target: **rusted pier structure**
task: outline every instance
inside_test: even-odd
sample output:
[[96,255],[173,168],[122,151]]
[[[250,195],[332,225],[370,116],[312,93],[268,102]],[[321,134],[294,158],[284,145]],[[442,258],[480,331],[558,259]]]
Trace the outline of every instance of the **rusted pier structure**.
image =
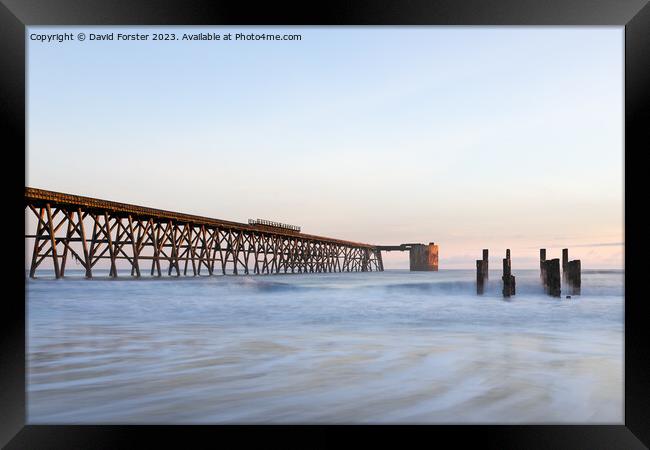
[[438,271],[438,246],[431,241],[428,245],[416,243],[412,243],[390,246],[378,246],[376,247],[379,252],[384,251],[409,251],[410,271]]
[[51,259],[56,278],[63,277],[70,259],[74,258],[85,270],[85,276],[91,279],[96,263],[101,260],[110,260],[110,277],[117,277],[120,270],[130,270],[130,276],[139,277],[144,273],[159,277],[165,272],[169,275],[258,274],[380,271],[384,268],[378,246],[300,233],[300,228],[260,219],[250,220],[248,224],[209,218],[32,188],[25,188],[25,207],[35,215],[37,222],[35,234],[25,236],[34,239],[30,272],[30,277],[35,277],[37,268],[47,258]]

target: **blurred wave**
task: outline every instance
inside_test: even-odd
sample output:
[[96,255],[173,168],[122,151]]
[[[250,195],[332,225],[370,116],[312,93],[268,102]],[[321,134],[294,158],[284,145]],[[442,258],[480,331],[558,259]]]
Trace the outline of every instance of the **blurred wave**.
[[544,296],[537,271],[517,271],[517,295],[503,302],[499,271],[491,272],[484,296],[475,295],[475,271],[442,271],[435,273],[402,272],[206,277],[154,280],[106,279],[83,280],[82,273],[65,280],[27,280],[27,356],[28,422],[33,423],[577,423],[622,423],[624,274],[619,271],[584,271],[582,295],[569,299]]

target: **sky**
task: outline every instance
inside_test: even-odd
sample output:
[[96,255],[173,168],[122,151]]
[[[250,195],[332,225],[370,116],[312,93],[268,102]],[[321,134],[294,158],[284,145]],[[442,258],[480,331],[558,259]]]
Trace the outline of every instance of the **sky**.
[[[583,268],[623,268],[624,246],[623,27],[28,27],[26,186],[236,221],[263,218],[301,226],[306,233],[382,245],[416,242],[440,244],[440,268],[473,268],[484,247],[497,262],[510,247],[514,268],[538,268],[538,248],[547,248],[547,258],[561,257],[561,248],[568,247],[571,259],[581,259]],[[90,41],[43,42],[30,39],[31,34],[77,33],[176,33],[244,33],[301,34],[300,41]],[[385,268],[408,268],[408,253],[392,252],[384,256]]]

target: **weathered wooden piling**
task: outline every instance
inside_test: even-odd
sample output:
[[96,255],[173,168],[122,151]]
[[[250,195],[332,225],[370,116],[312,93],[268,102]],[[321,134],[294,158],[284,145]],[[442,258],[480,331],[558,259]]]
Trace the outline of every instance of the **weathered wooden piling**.
[[557,258],[549,260],[543,262],[544,266],[543,273],[544,271],[544,286],[545,292],[549,295],[556,297],[560,297],[561,293],[560,259]]
[[570,288],[572,295],[580,295],[581,287],[581,264],[580,260],[567,261],[567,265],[566,280]]
[[509,297],[514,294],[514,278],[511,273],[511,263],[510,259],[504,258],[503,261],[503,274],[502,278],[503,282],[503,288],[502,292],[504,297]]
[[503,297],[509,297],[515,294],[515,278],[511,272],[511,265],[510,252],[509,248],[506,252],[506,258],[503,259],[503,274],[502,278],[503,282]]
[[482,295],[484,292],[485,278],[486,280],[485,273],[486,273],[485,266],[488,264],[483,260],[476,260],[476,265],[477,287],[477,295]]
[[544,284],[545,280],[545,269],[544,271],[545,266],[544,262],[546,261],[546,249],[540,249],[540,277],[542,280]]
[[483,249],[482,252],[482,259],[484,262],[483,268],[484,270],[484,276],[486,280],[489,278],[489,274],[488,269],[489,271],[488,265],[489,267],[488,260],[488,249]]
[[566,248],[562,250],[562,279],[566,281],[567,279],[567,269],[569,261],[568,256],[568,249]]

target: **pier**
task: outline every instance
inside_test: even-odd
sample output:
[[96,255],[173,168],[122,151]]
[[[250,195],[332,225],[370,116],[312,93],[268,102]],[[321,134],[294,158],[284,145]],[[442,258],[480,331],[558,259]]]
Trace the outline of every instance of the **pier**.
[[[25,191],[25,208],[32,212],[37,221],[35,234],[26,234],[25,239],[34,239],[29,277],[35,278],[37,268],[46,260],[51,260],[56,279],[63,277],[71,259],[81,265],[87,278],[92,278],[94,268],[100,260],[110,261],[109,276],[118,277],[118,271],[130,271],[131,276],[140,277],[144,274],[160,278],[164,273],[170,276],[261,274],[383,271],[381,251],[389,247],[356,242],[302,233],[300,227],[262,219],[251,219],[245,223],[210,218],[27,187]],[[430,270],[434,263],[437,271],[437,246],[418,244],[404,244],[399,248],[411,251],[411,270]]]

